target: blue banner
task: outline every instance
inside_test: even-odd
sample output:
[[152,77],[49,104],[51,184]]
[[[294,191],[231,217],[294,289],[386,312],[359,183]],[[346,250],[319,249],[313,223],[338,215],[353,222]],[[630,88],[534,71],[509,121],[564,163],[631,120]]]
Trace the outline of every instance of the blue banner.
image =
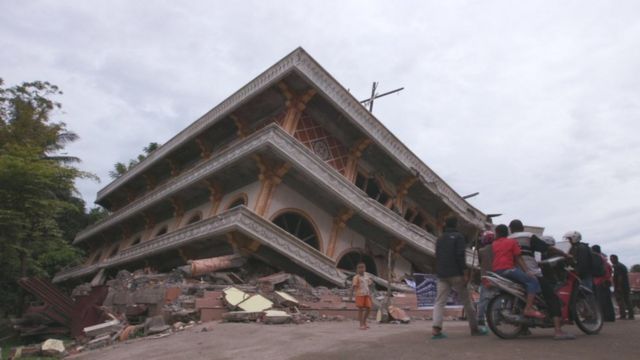
[[[435,305],[437,293],[437,284],[438,280],[436,275],[432,274],[421,274],[417,273],[413,274],[415,281],[415,286],[417,301],[417,305],[418,309],[432,309]],[[457,307],[461,306],[461,303],[456,292],[452,290],[447,299],[447,307]]]

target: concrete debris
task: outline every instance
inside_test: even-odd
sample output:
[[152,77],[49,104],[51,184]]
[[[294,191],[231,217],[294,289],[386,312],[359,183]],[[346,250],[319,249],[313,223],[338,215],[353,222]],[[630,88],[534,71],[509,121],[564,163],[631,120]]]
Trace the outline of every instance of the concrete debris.
[[164,332],[171,328],[165,322],[164,318],[161,316],[155,316],[150,318],[145,321],[144,328],[144,334],[147,335],[156,334]]
[[222,314],[223,321],[232,322],[249,322],[256,321],[261,318],[265,313],[261,312],[237,311],[227,312]]
[[88,327],[84,328],[83,330],[86,336],[93,338],[105,334],[109,335],[114,332],[118,331],[121,326],[120,320],[115,319],[113,320],[107,321],[103,323]]
[[41,356],[57,357],[61,357],[65,355],[66,351],[64,344],[61,340],[53,339],[48,339],[42,343],[41,348]]
[[90,341],[85,346],[89,349],[95,349],[103,347],[108,345],[111,344],[111,335],[109,334],[104,334]]
[[266,310],[272,308],[274,304],[273,302],[261,295],[256,294],[241,302],[236,306],[243,311],[254,312],[258,312]]
[[187,276],[195,277],[222,270],[239,267],[245,264],[247,260],[243,255],[236,254],[230,255],[189,261],[187,266],[180,267],[180,270]]
[[[78,339],[71,349],[75,352],[96,348],[144,336],[150,339],[162,337],[194,327],[198,323],[221,319],[230,322],[261,322],[267,324],[302,324],[315,321],[343,321],[356,318],[357,312],[349,284],[344,288],[328,288],[324,286],[311,286],[302,276],[281,272],[258,260],[235,255],[190,261],[188,265],[166,273],[159,273],[149,268],[133,271],[121,270],[111,279],[107,271],[97,274],[94,278],[94,284],[104,283],[103,288],[106,297],[98,306],[104,316],[96,320],[104,322],[83,328],[85,337]],[[373,287],[374,311],[385,307],[391,321],[410,322],[410,316],[431,316],[425,311],[417,310],[417,302],[414,290],[403,285],[394,283],[389,286],[393,291],[390,303],[383,305],[379,298],[386,298]],[[88,283],[80,285],[73,290],[74,297],[78,298],[90,293],[92,286]],[[389,285],[385,280],[372,276],[379,289],[386,289]],[[198,331],[208,331],[209,327],[201,327]],[[30,348],[23,348],[23,352],[30,352]],[[36,354],[41,351],[38,345]]]
[[250,295],[239,289],[234,287],[230,287],[223,290],[225,303],[233,309],[235,309],[239,304],[248,299]]
[[288,313],[284,311],[278,310],[265,310],[262,320],[265,324],[283,324],[291,322],[292,316]]
[[299,306],[300,304],[298,300],[292,296],[285,292],[281,291],[275,291],[274,294],[277,303],[282,306],[287,307],[292,307]]

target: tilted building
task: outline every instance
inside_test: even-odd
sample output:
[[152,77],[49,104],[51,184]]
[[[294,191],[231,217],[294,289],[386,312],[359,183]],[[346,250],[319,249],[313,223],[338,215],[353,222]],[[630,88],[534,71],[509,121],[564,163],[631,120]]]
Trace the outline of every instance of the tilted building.
[[189,260],[236,253],[241,253],[281,269],[303,275],[311,282],[344,285],[345,275],[337,269],[353,269],[358,261],[365,261],[370,272],[384,277],[388,276],[387,255],[390,250],[397,255],[393,272],[396,278],[410,272],[433,272],[435,241],[447,216],[454,215],[459,218],[461,231],[472,239],[487,225],[486,216],[470,205],[403,144],[305,51],[298,48],[268,69],[156,150],[136,166],[98,192],[96,202],[111,211],[110,216],[79,233],[73,243],[87,247],[89,255],[85,264],[62,271],[55,276],[54,282],[89,279],[102,268],[111,271],[149,266],[167,270],[184,264]]

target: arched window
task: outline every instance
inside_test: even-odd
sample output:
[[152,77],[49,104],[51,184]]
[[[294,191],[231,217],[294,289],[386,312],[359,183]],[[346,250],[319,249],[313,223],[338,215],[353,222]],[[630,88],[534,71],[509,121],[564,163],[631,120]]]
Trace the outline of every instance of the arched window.
[[187,225],[189,225],[197,222],[202,220],[202,216],[201,212],[198,212],[196,213],[190,217],[186,224]]
[[284,212],[273,219],[273,223],[296,237],[305,243],[319,250],[320,250],[319,242],[320,242],[315,228],[311,222],[302,215],[296,212]]
[[247,204],[247,196],[244,194],[242,194],[232,200],[226,208],[227,210],[235,208],[239,206],[246,206]]
[[358,173],[356,177],[356,186],[362,190],[371,198],[386,206],[391,197],[384,189],[381,183],[377,178],[373,177],[368,177],[362,174],[363,173]]
[[342,256],[339,261],[337,267],[344,270],[355,272],[356,270],[357,264],[361,262],[365,263],[366,269],[367,272],[377,276],[377,268],[374,259],[370,256],[359,251],[350,251]]
[[156,233],[155,237],[156,237],[166,234],[168,230],[168,229],[166,225],[164,226]]

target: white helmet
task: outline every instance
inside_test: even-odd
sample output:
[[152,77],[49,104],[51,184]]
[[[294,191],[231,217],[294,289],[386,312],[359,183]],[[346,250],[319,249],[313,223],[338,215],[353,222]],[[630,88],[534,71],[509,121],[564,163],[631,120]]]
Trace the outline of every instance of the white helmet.
[[580,242],[582,238],[580,232],[576,231],[568,231],[563,237],[563,239],[568,241],[572,244],[576,244]]
[[542,236],[541,240],[543,240],[546,244],[551,246],[555,246],[556,242],[555,238],[554,237],[549,235],[544,235],[546,236]]

